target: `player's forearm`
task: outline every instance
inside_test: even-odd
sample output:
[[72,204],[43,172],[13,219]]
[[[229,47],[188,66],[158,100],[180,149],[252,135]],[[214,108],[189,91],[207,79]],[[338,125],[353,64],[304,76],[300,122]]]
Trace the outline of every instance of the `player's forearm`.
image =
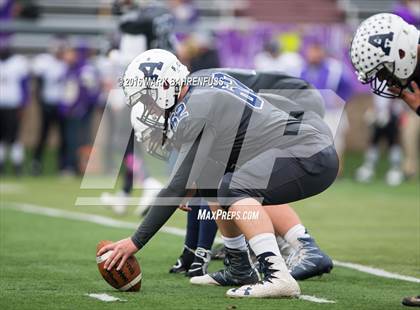
[[[169,186],[165,189],[161,190],[155,201],[154,205],[149,211],[146,217],[132,237],[132,241],[140,250],[165,223],[180,205],[188,194],[189,190],[194,187],[194,182],[198,177],[207,160],[207,156],[212,145],[211,140],[204,140],[207,142],[201,151],[197,152],[198,147],[202,134],[200,133],[197,139],[193,142],[189,144],[184,144],[181,148],[174,170],[175,172],[171,179]],[[191,164],[194,163],[194,170]]]
[[410,86],[411,92],[407,91],[408,90],[403,91],[402,95],[401,97],[410,108],[416,113],[420,116],[420,88],[418,84],[414,81],[413,80],[410,84]]
[[420,102],[417,102],[405,100],[407,105],[419,116],[420,116]]
[[159,230],[166,222],[176,210],[178,206],[153,206],[148,212],[147,216],[138,228],[131,238],[131,239],[138,249],[141,249]]
[[186,193],[182,191],[177,192],[168,188],[162,190],[159,194],[156,199],[156,204],[151,207],[147,214],[145,218],[136,231],[132,236],[131,239],[138,249],[142,248],[160,229],[172,215],[175,212],[182,200]]
[[420,104],[416,105],[418,106],[411,106],[416,114],[419,116],[420,116]]
[[420,116],[420,101],[418,102],[417,102],[413,100],[403,99],[405,102],[409,107],[410,108],[419,116]]

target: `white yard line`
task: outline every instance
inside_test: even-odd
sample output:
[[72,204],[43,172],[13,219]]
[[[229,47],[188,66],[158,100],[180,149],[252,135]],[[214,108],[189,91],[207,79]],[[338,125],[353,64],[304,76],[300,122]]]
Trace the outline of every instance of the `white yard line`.
[[[30,213],[43,215],[51,217],[69,219],[86,222],[89,222],[104,226],[117,228],[134,229],[138,227],[137,223],[118,220],[109,217],[93,214],[69,211],[52,208],[44,207],[31,204],[21,203],[8,203],[7,206],[11,206],[15,209],[22,211],[26,213]],[[166,227],[166,226],[161,229],[162,232],[184,237],[185,235],[185,230],[180,228],[172,227]]]
[[323,298],[319,298],[314,296],[306,295],[301,295],[300,294],[299,299],[316,303],[336,303],[335,301],[329,300]]
[[7,183],[1,182],[0,185],[0,194],[17,194],[23,192],[24,188],[24,186],[16,183]]
[[90,293],[85,295],[105,302],[124,301],[122,302],[128,301],[117,297],[112,296],[105,293],[99,293],[101,294],[94,293]]
[[366,266],[359,264],[337,261],[335,260],[333,261],[336,266],[343,267],[356,270],[362,272],[366,273],[385,278],[395,279],[409,282],[420,283],[420,279],[414,277],[402,275],[395,273],[389,272],[382,269]]
[[[110,227],[132,229],[137,229],[138,224],[131,222],[116,220],[112,218],[99,215],[76,212],[50,208],[24,203],[3,203],[4,207],[10,207],[23,212],[43,215],[51,217],[62,218],[94,223],[104,226]],[[381,269],[348,262],[334,261],[334,265],[355,270],[380,277],[417,283],[420,283],[420,279],[415,277],[407,276],[389,272]],[[178,228],[165,226],[160,230],[163,232],[183,237],[185,236],[185,230]],[[221,242],[220,238],[216,238],[216,242]]]

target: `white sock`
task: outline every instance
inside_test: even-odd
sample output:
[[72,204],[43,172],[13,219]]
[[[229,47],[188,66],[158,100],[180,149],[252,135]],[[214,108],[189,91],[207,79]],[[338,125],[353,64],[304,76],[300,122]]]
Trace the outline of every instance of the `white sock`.
[[271,252],[275,254],[276,256],[280,256],[280,252],[278,246],[275,235],[272,233],[263,233],[258,235],[257,235],[252,238],[249,240],[249,244],[251,248],[257,257],[262,254],[267,252]]
[[297,224],[287,231],[287,232],[284,237],[285,240],[295,249],[296,249],[300,246],[300,242],[297,238],[307,238],[311,236],[306,232],[306,228],[301,224]]
[[286,240],[282,237],[278,235],[276,236],[276,240],[280,249],[284,246],[288,244]]
[[277,235],[276,238],[277,243],[281,253],[284,258],[285,253],[283,253],[283,249],[292,248],[288,242],[282,237]]
[[18,142],[16,142],[12,144],[10,152],[11,161],[12,161],[14,165],[21,165],[24,159],[24,149],[22,144]]
[[247,246],[245,238],[243,234],[239,235],[239,236],[231,238],[223,236],[222,237],[225,247],[232,249],[242,250],[241,251],[247,250]]
[[389,160],[391,168],[398,169],[400,169],[401,165],[402,158],[402,154],[401,147],[397,145],[395,145],[391,147],[389,151]]

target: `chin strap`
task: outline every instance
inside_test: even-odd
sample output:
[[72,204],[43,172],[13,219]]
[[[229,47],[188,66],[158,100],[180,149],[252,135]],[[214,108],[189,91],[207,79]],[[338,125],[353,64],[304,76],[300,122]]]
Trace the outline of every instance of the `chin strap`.
[[179,85],[175,85],[174,102],[174,104],[169,108],[165,110],[164,121],[164,126],[162,140],[162,146],[164,145],[167,139],[167,137],[169,117],[171,113],[177,104],[180,91],[180,89]]
[[164,145],[167,139],[168,124],[169,116],[172,110],[173,109],[167,109],[166,111],[165,109],[164,122],[164,127],[162,135],[162,146]]

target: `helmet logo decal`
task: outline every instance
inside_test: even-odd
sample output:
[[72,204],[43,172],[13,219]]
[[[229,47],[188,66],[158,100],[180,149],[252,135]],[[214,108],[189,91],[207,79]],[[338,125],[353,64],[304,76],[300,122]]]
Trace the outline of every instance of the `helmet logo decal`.
[[391,43],[393,40],[394,33],[392,32],[391,32],[387,34],[379,34],[370,36],[368,42],[375,47],[383,49],[382,50],[386,56],[389,56],[391,48]]
[[164,90],[165,90],[169,89],[170,85],[168,81],[166,80],[165,79],[163,86]]
[[155,70],[161,70],[163,66],[163,62],[157,62],[159,63],[151,62],[140,63],[139,70],[141,70],[144,74],[145,78],[148,78],[154,80],[158,78],[158,76],[159,75],[155,74]]

